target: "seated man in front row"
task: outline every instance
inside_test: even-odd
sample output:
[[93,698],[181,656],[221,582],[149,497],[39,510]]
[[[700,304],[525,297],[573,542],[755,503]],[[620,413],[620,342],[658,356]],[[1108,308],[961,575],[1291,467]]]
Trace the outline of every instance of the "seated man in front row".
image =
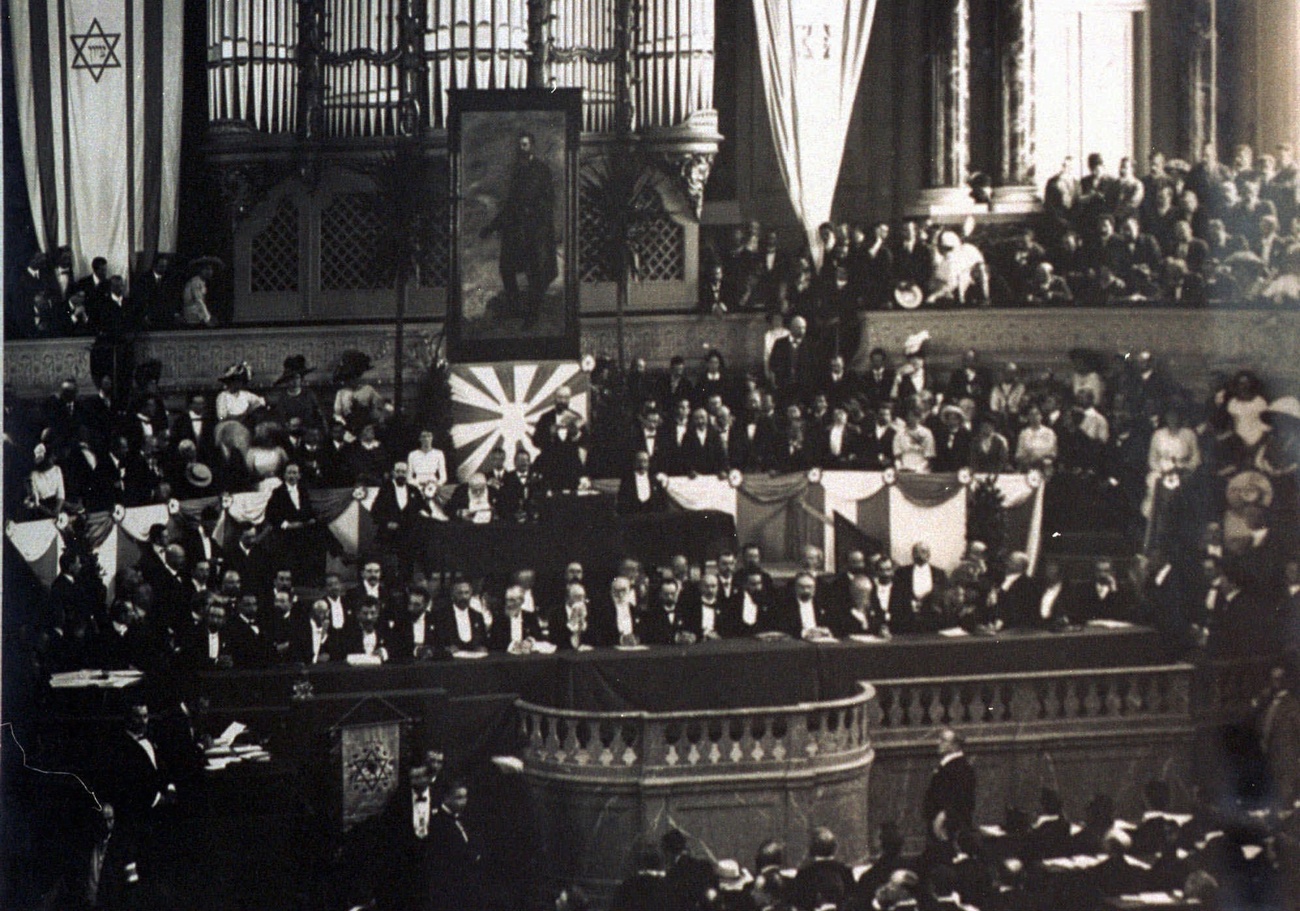
[[488,484],[486,476],[478,471],[469,477],[466,483],[455,490],[447,505],[447,512],[457,520],[480,524],[491,522],[497,513],[496,493]]

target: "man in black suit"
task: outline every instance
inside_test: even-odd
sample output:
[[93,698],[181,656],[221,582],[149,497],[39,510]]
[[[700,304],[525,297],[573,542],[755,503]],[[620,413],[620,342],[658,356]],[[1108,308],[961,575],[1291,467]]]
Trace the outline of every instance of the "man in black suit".
[[482,890],[484,874],[482,851],[479,841],[472,833],[463,817],[468,801],[468,789],[463,783],[452,781],[448,785],[440,806],[429,816],[429,839],[434,845],[428,856],[433,860],[430,881],[433,885],[434,909],[473,909],[482,907]]
[[877,620],[873,622],[872,634],[888,636],[897,633],[917,632],[919,625],[919,616],[908,588],[897,580],[895,566],[891,558],[886,555],[877,562],[875,570]]
[[333,658],[333,650],[339,646],[333,639],[336,634],[331,626],[330,605],[323,597],[313,602],[307,615],[299,620],[294,628],[290,646],[290,660],[307,665],[327,663]]
[[536,517],[536,499],[539,494],[539,479],[537,473],[532,470],[532,461],[529,452],[521,447],[515,454],[514,463],[514,470],[505,475],[498,496],[501,517],[508,521],[522,521]]
[[224,549],[212,536],[216,526],[222,515],[222,511],[219,503],[208,503],[202,510],[197,521],[186,524],[181,533],[181,543],[192,563],[207,561],[211,578],[219,578],[224,568]]
[[393,465],[390,480],[381,486],[371,507],[371,515],[376,531],[376,543],[382,551],[394,555],[399,583],[409,578],[419,556],[421,543],[418,528],[424,502],[423,497],[409,486],[408,480],[409,470],[406,461],[399,461]]
[[667,510],[669,504],[667,492],[660,480],[650,474],[650,456],[644,451],[634,452],[632,470],[621,479],[616,501],[616,507],[619,514],[626,515],[654,513]]
[[861,380],[861,393],[867,408],[878,408],[880,404],[887,402],[891,399],[895,378],[895,370],[887,364],[887,357],[883,348],[877,347],[871,350],[869,357],[869,364]]
[[999,586],[992,591],[993,601],[990,622],[1000,628],[1035,628],[1042,625],[1038,612],[1041,587],[1028,573],[1030,563],[1028,555],[1022,552],[1013,552],[1007,558],[1005,576]]
[[153,265],[149,272],[135,281],[132,296],[134,306],[151,328],[158,329],[172,328],[178,313],[179,298],[168,276],[171,260],[170,254],[161,252],[155,256]]
[[986,369],[980,365],[978,353],[973,349],[968,349],[963,353],[962,366],[951,373],[945,391],[945,400],[955,404],[964,398],[972,399],[976,404],[978,411],[987,410],[992,386],[991,380]]
[[662,855],[652,844],[639,847],[636,856],[636,871],[618,885],[611,900],[610,911],[662,911],[669,906],[664,873]]
[[450,593],[450,601],[442,606],[435,614],[434,623],[439,646],[447,651],[486,651],[488,647],[488,631],[482,614],[472,606],[473,590],[468,581],[460,580],[453,584]]
[[723,638],[738,638],[754,636],[774,629],[773,620],[776,610],[773,600],[773,593],[765,578],[766,574],[760,568],[746,569],[741,576],[741,587],[724,610],[719,631]]
[[670,576],[662,581],[653,596],[655,602],[644,611],[637,635],[642,645],[669,645],[681,642],[695,642],[700,636],[699,630],[691,627],[686,610],[678,605],[681,587],[677,579]]
[[899,243],[894,252],[894,275],[897,282],[913,284],[924,290],[933,273],[934,263],[933,253],[922,237],[918,223],[912,219],[902,222]]
[[660,838],[660,846],[665,862],[664,888],[666,893],[664,907],[687,910],[709,908],[712,896],[717,893],[718,879],[712,863],[692,856],[687,849],[686,836],[677,828],[671,828]]
[[800,571],[795,577],[785,598],[771,621],[771,628],[793,638],[816,639],[827,639],[833,636],[832,627],[836,625],[834,614],[829,598],[818,598],[816,577],[810,571]]
[[923,798],[923,814],[929,847],[934,847],[950,841],[973,827],[973,815],[976,797],[977,779],[975,771],[963,751],[963,742],[960,736],[949,727],[940,732],[938,745],[939,763],[932,775]]
[[525,589],[519,585],[510,585],[503,594],[503,614],[495,619],[488,635],[488,647],[490,651],[523,654],[531,653],[534,644],[545,639],[538,616],[537,611],[524,611]]
[[235,666],[225,630],[227,622],[227,601],[215,592],[207,595],[204,606],[202,623],[188,631],[182,640],[177,660],[178,666],[189,671],[228,669]]
[[407,590],[406,611],[395,620],[387,638],[389,658],[392,663],[401,664],[429,660],[437,656],[437,636],[428,591],[420,586],[412,586]]
[[376,659],[385,664],[390,658],[388,647],[388,630],[384,629],[380,621],[380,604],[376,599],[365,596],[356,610],[354,622],[344,628],[341,636],[340,651],[346,657],[357,656]]
[[1096,561],[1092,579],[1075,587],[1068,608],[1068,616],[1073,623],[1084,623],[1096,619],[1131,621],[1133,617],[1133,601],[1126,587],[1121,584],[1117,577],[1111,560],[1104,558]]
[[465,483],[456,488],[446,505],[446,512],[452,519],[478,524],[493,520],[499,513],[498,508],[497,491],[489,485],[486,476],[480,472],[474,472]]
[[860,463],[863,470],[881,471],[892,466],[894,459],[894,443],[896,432],[893,422],[893,406],[887,401],[883,401],[876,408],[872,422],[862,434]]
[[347,591],[342,598],[344,609],[348,619],[355,618],[357,610],[365,599],[373,599],[380,604],[381,616],[388,611],[392,598],[388,585],[383,579],[382,565],[378,559],[366,559],[362,566],[361,583]]
[[141,702],[134,702],[127,707],[123,728],[111,738],[103,753],[105,791],[115,810],[115,836],[123,841],[120,857],[125,880],[134,886],[141,882],[148,885],[158,874],[149,864],[153,860],[155,831],[165,807],[175,804],[176,797],[175,781],[166,761],[166,752],[151,733],[149,706]]
[[744,410],[736,422],[736,429],[743,438],[744,459],[743,463],[734,461],[730,464],[744,471],[761,471],[767,468],[779,442],[779,434],[772,418],[762,410],[762,393],[754,389],[748,395]]
[[847,410],[841,404],[832,408],[830,425],[820,430],[821,438],[816,448],[819,453],[822,467],[829,469],[848,469],[856,466],[859,462],[863,445],[862,434],[859,428],[849,423]]
[[656,451],[663,472],[671,476],[678,476],[686,474],[682,456],[691,428],[691,402],[686,399],[680,399],[672,404],[671,420],[660,428]]
[[259,617],[260,607],[257,594],[245,591],[239,598],[236,617],[228,625],[227,629],[230,653],[235,666],[242,668],[262,668],[270,666],[274,661],[274,649],[268,632]]
[[442,863],[435,853],[442,848],[440,840],[432,837],[431,826],[437,804],[429,768],[421,762],[408,770],[404,788],[400,785],[383,812],[373,824],[385,863],[375,866],[375,887],[377,908],[381,911],[439,911],[434,899],[440,885],[434,881],[435,872]]
[[685,359],[679,355],[675,355],[670,359],[669,372],[654,388],[654,399],[660,409],[670,409],[680,400],[695,401],[696,391],[687,375]]
[[283,470],[283,483],[273,491],[268,501],[265,514],[268,528],[272,530],[273,537],[269,545],[276,565],[290,568],[296,578],[305,584],[317,585],[324,568],[324,550],[317,516],[307,491],[301,484],[301,470],[297,464],[289,463]]
[[813,351],[814,345],[807,333],[808,327],[805,317],[797,316],[790,320],[789,335],[777,340],[772,347],[768,363],[769,378],[783,403],[799,402],[815,381],[815,357]]
[[714,416],[714,425],[722,445],[728,467],[744,471],[749,461],[749,441],[744,430],[738,426],[729,407],[723,405]]
[[931,551],[928,545],[922,542],[916,542],[912,549],[913,563],[898,571],[898,583],[901,587],[903,596],[914,612],[927,613],[924,607],[940,596],[947,583],[946,573],[930,564]]
[[696,408],[691,414],[689,427],[681,443],[678,454],[678,464],[684,473],[691,476],[702,475],[725,475],[728,469],[727,454],[716,429],[711,426],[708,412],[703,408]]
[[639,415],[636,422],[636,428],[631,437],[627,450],[633,455],[638,452],[647,453],[651,470],[657,473],[666,471],[665,454],[661,447],[662,429],[662,416],[658,410],[648,409]]
[[837,842],[833,832],[827,827],[819,827],[812,832],[808,852],[808,857],[800,867],[793,883],[793,904],[799,908],[820,908],[829,905],[842,908],[845,897],[850,893],[855,882],[852,871],[847,865],[835,858]]

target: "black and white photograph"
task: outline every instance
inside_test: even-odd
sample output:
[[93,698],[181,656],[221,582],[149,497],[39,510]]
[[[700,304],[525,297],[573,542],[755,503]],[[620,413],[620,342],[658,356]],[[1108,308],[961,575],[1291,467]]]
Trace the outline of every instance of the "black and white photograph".
[[25,911],[1300,911],[1300,0],[0,0],[2,438],[0,481],[0,909]]

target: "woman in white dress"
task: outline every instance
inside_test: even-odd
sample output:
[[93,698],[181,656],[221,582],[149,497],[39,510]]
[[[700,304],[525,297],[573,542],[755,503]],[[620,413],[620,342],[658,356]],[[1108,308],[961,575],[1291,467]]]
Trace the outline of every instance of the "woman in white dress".
[[423,488],[427,483],[432,482],[441,487],[447,480],[446,460],[443,452],[433,447],[433,433],[429,430],[422,430],[419,435],[419,446],[408,454],[407,461],[412,482],[419,488]]
[[1183,479],[1200,467],[1201,457],[1195,432],[1185,425],[1183,416],[1177,407],[1170,407],[1165,413],[1163,423],[1154,433],[1149,446],[1148,457],[1147,493],[1141,508],[1143,516],[1149,520],[1153,517],[1156,487],[1163,477],[1175,472]]
[[67,497],[61,468],[55,464],[45,444],[41,443],[35,447],[33,455],[34,465],[29,477],[29,506],[38,516],[52,518],[58,516]]
[[1020,433],[1017,439],[1015,458],[1016,464],[1021,471],[1028,471],[1032,469],[1041,469],[1049,459],[1054,460],[1057,455],[1057,438],[1053,429],[1043,424],[1042,410],[1037,405],[1030,405],[1026,416],[1028,424]]

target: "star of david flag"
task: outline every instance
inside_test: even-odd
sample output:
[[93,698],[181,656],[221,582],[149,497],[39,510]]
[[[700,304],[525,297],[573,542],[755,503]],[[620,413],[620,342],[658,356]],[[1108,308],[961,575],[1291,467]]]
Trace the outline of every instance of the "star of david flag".
[[65,244],[72,247],[74,275],[88,274],[93,257],[105,256],[110,274],[128,278],[133,260],[148,266],[155,252],[175,249],[181,118],[183,3],[158,0],[24,0],[5,5],[11,20],[11,43],[24,173],[38,241],[47,253]]
[[534,457],[538,453],[531,436],[541,416],[555,405],[556,391],[565,386],[571,391],[570,408],[587,421],[589,404],[589,377],[576,362],[516,363],[481,365],[456,365],[452,367],[450,380],[453,408],[452,440],[458,465],[457,476],[462,482],[481,467],[491,451],[499,446],[507,453],[507,469],[511,468],[517,447],[522,444]]

